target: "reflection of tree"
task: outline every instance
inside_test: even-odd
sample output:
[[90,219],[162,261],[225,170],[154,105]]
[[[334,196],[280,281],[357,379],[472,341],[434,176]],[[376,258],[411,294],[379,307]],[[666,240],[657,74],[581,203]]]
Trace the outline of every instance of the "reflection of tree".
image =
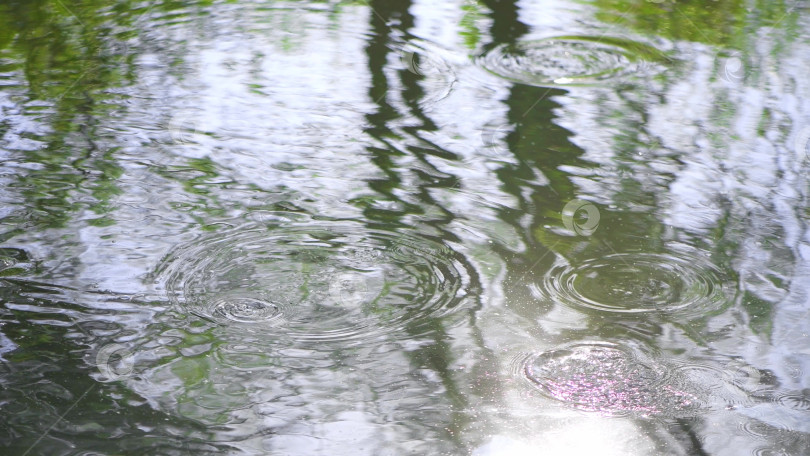
[[[37,0],[29,2],[7,2],[0,6],[0,49],[15,62],[12,71],[24,77],[24,86],[11,87],[24,117],[39,124],[40,132],[23,132],[23,138],[41,143],[41,147],[23,152],[26,161],[36,163],[42,166],[22,172],[15,185],[27,202],[25,206],[34,212],[28,217],[36,224],[53,227],[65,226],[73,213],[85,206],[102,214],[112,209],[105,203],[113,196],[122,192],[115,183],[123,171],[115,160],[115,150],[102,144],[106,138],[97,127],[110,116],[118,100],[108,89],[127,86],[136,80],[132,62],[137,49],[129,47],[129,40],[139,32],[130,28],[153,6],[139,6],[130,1],[112,6],[107,2],[97,0],[77,3]],[[76,193],[90,193],[98,203],[77,203]],[[164,11],[181,6],[169,4],[154,5],[153,12]],[[110,220],[98,219],[94,224],[107,224]]]
[[518,10],[517,2],[513,1],[482,0],[482,3],[490,9],[490,16],[492,20],[492,25],[489,30],[489,35],[491,38],[491,46],[506,44],[513,44],[521,37],[529,31],[528,27],[518,20]]
[[[509,277],[519,282],[509,285],[511,309],[526,316],[529,321],[542,320],[558,303],[539,301],[526,290],[526,283],[543,274],[558,255],[574,261],[622,252],[667,251],[670,240],[687,238],[735,279],[728,252],[739,248],[725,231],[731,214],[725,206],[720,207],[720,219],[711,232],[697,239],[693,233],[680,232],[675,235],[660,206],[683,196],[673,191],[671,186],[690,159],[688,150],[667,150],[666,132],[650,129],[651,109],[667,104],[668,88],[678,84],[679,69],[658,74],[654,84],[618,84],[605,88],[574,89],[570,92],[514,84],[505,103],[509,106],[508,123],[516,126],[506,139],[518,163],[498,170],[498,176],[505,188],[521,202],[520,212],[509,221],[519,228],[518,218],[530,212],[533,216],[531,248],[516,267],[511,265]],[[710,4],[694,2],[658,4],[646,2],[595,2],[601,9],[600,18],[606,23],[619,22],[619,28],[633,28],[658,37],[695,41],[723,47],[751,48],[747,27],[769,24],[768,20],[746,21],[747,10],[740,4],[725,2]],[[583,326],[560,329],[568,339],[595,337],[653,341],[664,331],[673,329],[684,334],[682,344],[711,349],[712,340],[705,333],[708,320],[723,311],[724,307],[685,323],[674,316],[652,314],[639,318],[600,314],[582,315]],[[578,196],[600,202],[601,219],[598,231],[590,236],[561,236],[557,231],[561,226],[559,214],[566,202]],[[691,422],[677,421],[668,428],[692,443],[691,453],[702,454],[702,445]],[[503,31],[521,30],[521,26],[500,24],[492,26],[508,42],[520,42],[521,35]],[[703,118],[705,127],[725,138],[724,125]],[[540,170],[548,181],[547,185],[529,185]],[[493,14],[494,22],[506,16]],[[735,16],[724,9],[734,7]],[[704,35],[702,29],[715,30]],[[661,346],[670,350],[675,344]],[[729,306],[735,296],[728,296]]]
[[[12,151],[12,162],[24,163],[4,191],[19,199],[28,223],[0,236],[4,241],[31,228],[43,234],[45,228],[71,228],[58,233],[66,238],[80,225],[75,214],[85,208],[105,212],[104,202],[121,192],[116,183],[123,171],[116,161],[114,139],[98,126],[109,119],[120,98],[110,92],[134,82],[132,59],[136,49],[127,49],[126,40],[139,32],[127,28],[146,8],[128,0],[117,4],[96,0],[70,2],[33,0],[0,2],[0,43],[2,95],[11,100],[14,108],[0,113],[0,137],[8,135],[0,148]],[[13,413],[4,413],[0,421],[0,447],[10,454],[54,454],[66,451],[103,450],[101,441],[114,454],[125,448],[143,447],[145,441],[161,441],[153,451],[166,452],[197,450],[205,454],[216,450],[200,425],[155,410],[139,396],[114,384],[102,387],[93,377],[98,371],[85,355],[90,351],[84,345],[101,345],[93,328],[105,327],[108,335],[122,329],[106,314],[98,319],[85,300],[75,298],[82,292],[21,280],[4,278],[0,283],[0,303],[3,333],[19,348],[3,356],[2,402],[19,404]],[[77,265],[74,251],[59,250],[57,261]],[[26,301],[34,310],[7,311],[5,304]],[[126,420],[121,418],[118,400],[126,402]],[[19,225],[19,216],[2,219],[7,224]],[[182,428],[185,438],[173,435],[169,428]],[[16,268],[4,270],[9,275],[24,275]],[[144,431],[156,423],[167,424],[152,431]],[[121,297],[105,296],[100,301],[112,302]],[[87,223],[104,224],[109,222],[98,218]],[[165,11],[171,7],[161,5],[154,8]],[[117,312],[127,313],[118,305]]]
[[[446,228],[452,217],[431,194],[431,189],[453,189],[459,185],[459,178],[442,172],[431,163],[431,156],[453,159],[455,155],[424,139],[421,134],[426,131],[436,131],[438,127],[422,108],[420,102],[425,94],[419,83],[423,76],[407,69],[398,72],[404,112],[389,104],[389,92],[395,85],[388,78],[387,68],[393,48],[402,47],[402,43],[397,43],[399,36],[409,36],[409,30],[414,26],[414,19],[409,12],[410,2],[384,0],[371,2],[370,6],[377,13],[370,16],[372,35],[366,49],[372,84],[368,95],[378,106],[376,111],[366,116],[370,126],[365,130],[368,134],[383,143],[385,147],[371,148],[372,160],[386,175],[386,179],[369,181],[369,187],[392,201],[397,201],[403,209],[385,210],[366,210],[365,215],[374,223],[381,222],[406,226],[413,217],[441,232],[441,239],[457,240],[456,235]],[[457,355],[453,352],[448,331],[438,318],[427,321],[415,322],[405,329],[415,339],[429,337],[432,342],[419,349],[407,353],[414,365],[435,372],[440,379],[451,408],[458,411],[436,416],[433,420],[446,423],[440,432],[443,441],[459,445],[460,431],[470,423],[470,417],[465,411],[467,405],[463,386],[449,365]],[[420,166],[404,170],[396,164],[397,158],[404,153],[414,156]],[[412,145],[406,146],[405,152],[400,152],[391,139],[404,136]],[[404,117],[418,120],[420,125],[397,128],[396,121]],[[468,272],[476,270],[463,257],[459,256]],[[470,291],[480,286],[474,274],[471,278]],[[402,183],[408,179],[415,183],[405,189]],[[407,197],[402,197],[403,190],[407,191]]]
[[[554,122],[559,104],[552,99],[567,92],[560,89],[514,84],[505,103],[509,108],[506,123],[514,126],[505,139],[510,152],[517,160],[517,164],[507,164],[497,171],[498,178],[504,183],[505,190],[515,196],[520,205],[519,210],[502,213],[501,217],[515,226],[517,232],[524,232],[520,220],[526,213],[532,213],[534,217],[532,230],[541,234],[524,239],[528,244],[536,246],[537,250],[532,249],[524,260],[530,264],[535,263],[535,258],[545,259],[542,264],[535,265],[534,271],[541,271],[553,262],[555,255],[545,255],[551,250],[562,251],[567,243],[560,245],[551,237],[546,238],[543,226],[559,224],[560,219],[557,215],[567,201],[576,197],[569,175],[559,169],[564,165],[587,167],[595,166],[579,159],[583,151],[569,140],[572,133]],[[519,21],[516,2],[486,2],[491,10],[492,25],[489,31],[495,45],[518,43],[529,30],[528,26]],[[525,279],[531,272],[522,265],[511,275]],[[527,182],[538,182],[538,176],[543,176],[549,181],[547,185],[532,185]]]
[[[618,24],[649,35],[678,40],[704,43],[721,47],[744,48],[752,36],[751,27],[775,26],[781,23],[789,13],[789,6],[783,1],[772,2],[760,0],[755,5],[743,0],[720,0],[716,1],[690,0],[682,1],[662,0],[658,1],[642,0],[594,0],[593,2],[599,9],[596,17],[606,24]],[[795,17],[791,17],[788,22],[794,23]]]
[[[732,155],[735,150],[746,150],[746,160],[789,162],[792,151],[782,158],[770,157],[789,137],[785,133],[799,128],[795,114],[750,102],[752,96],[776,100],[794,95],[782,93],[783,85],[794,76],[778,71],[796,34],[798,15],[791,10],[793,4],[783,1],[750,3],[741,1],[687,2],[597,1],[600,18],[607,22],[615,22],[645,34],[676,40],[709,44],[721,54],[715,61],[716,69],[709,79],[694,82],[696,92],[707,95],[700,102],[712,108],[703,113],[701,108],[685,115],[679,110],[678,89],[684,78],[667,78],[660,104],[640,106],[624,96],[612,111],[601,113],[600,118],[648,119],[653,109],[696,131],[688,143],[678,136],[670,126],[665,133],[661,125],[628,121],[612,140],[616,154],[602,166],[617,178],[621,185],[610,188],[611,198],[621,204],[654,207],[660,202],[670,200],[669,214],[659,210],[657,226],[664,228],[664,218],[682,219],[680,229],[697,244],[706,246],[726,268],[732,263],[749,263],[740,230],[748,231],[737,220],[753,220],[751,207],[771,206],[771,202],[760,201],[749,189],[753,183],[747,171],[738,170]],[[771,333],[773,303],[749,291],[762,286],[748,284],[740,301],[748,314],[750,327],[757,333]],[[725,191],[721,194],[715,190],[716,186],[704,184],[698,197],[686,198],[672,189],[682,188],[689,179],[684,177],[695,173],[708,180],[735,175],[724,184]],[[759,122],[740,131],[738,122],[755,110]],[[661,174],[653,169],[662,166],[678,169],[679,173]],[[643,221],[645,217],[640,214],[629,214],[624,219]],[[757,151],[759,142],[773,149],[767,153]],[[690,233],[689,224],[710,234]],[[771,246],[769,255],[780,256],[779,248]],[[724,170],[723,174],[705,167],[709,164]],[[652,146],[644,143],[655,136],[660,135]],[[695,148],[698,139],[705,139],[705,145]],[[741,283],[745,284],[747,272],[742,270]],[[766,265],[760,265],[757,270],[767,270]],[[792,174],[786,167],[780,173]],[[689,166],[700,161],[704,166]],[[786,201],[778,204],[790,205],[795,203]],[[755,222],[773,224],[773,220]]]
[[[120,328],[105,312],[89,310],[84,303],[76,303],[75,291],[27,280],[0,277],[0,319],[3,323],[0,344],[6,336],[17,346],[8,353],[0,351],[0,403],[14,404],[12,412],[0,414],[0,450],[5,454],[56,454],[99,451],[114,455],[144,446],[159,454],[221,454],[229,449],[227,445],[212,442],[209,429],[192,420],[180,418],[156,409],[141,397],[116,382],[103,384],[97,381],[98,370],[92,358],[106,336],[95,337],[87,335],[102,328],[106,334]],[[88,298],[109,304],[115,302],[119,312],[134,315],[144,311],[134,304],[125,312],[119,296],[92,294]],[[23,300],[39,311],[11,310],[6,304],[19,303]],[[51,317],[46,325],[41,321],[42,311]],[[96,345],[95,349],[89,349],[85,344]],[[81,319],[81,324],[75,324],[74,319]],[[19,260],[26,261],[21,253]]]
[[[51,132],[31,138],[45,143],[43,148],[26,152],[28,161],[42,164],[41,168],[28,171],[20,177],[18,185],[29,202],[27,206],[34,209],[33,219],[48,226],[63,226],[68,220],[68,214],[79,207],[70,199],[76,189],[87,185],[87,177],[81,170],[94,162],[107,162],[106,172],[101,173],[100,180],[112,178],[109,157],[96,157],[94,136],[98,106],[96,96],[105,88],[121,84],[121,73],[102,56],[105,44],[111,41],[101,24],[104,19],[94,14],[86,2],[79,12],[81,20],[55,2],[7,2],[0,11],[0,27],[5,33],[6,52],[17,59],[26,81],[25,98],[29,101],[41,100],[52,104],[52,110],[41,110],[42,114],[26,113],[30,117],[38,119]],[[97,2],[96,8],[101,9],[103,2]]]

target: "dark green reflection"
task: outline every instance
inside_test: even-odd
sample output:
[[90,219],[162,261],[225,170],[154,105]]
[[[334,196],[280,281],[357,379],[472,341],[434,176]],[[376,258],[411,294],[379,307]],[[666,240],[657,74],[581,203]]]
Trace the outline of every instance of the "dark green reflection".
[[608,0],[593,0],[593,4],[599,8],[598,19],[607,24],[619,24],[652,36],[658,36],[670,39],[704,43],[721,47],[747,48],[750,42],[750,32],[761,27],[778,27],[790,30],[795,27],[797,16],[793,9],[794,2],[757,0],[754,4],[741,0],[730,0],[704,1],[698,0],[676,1],[659,1],[637,0],[626,1]]

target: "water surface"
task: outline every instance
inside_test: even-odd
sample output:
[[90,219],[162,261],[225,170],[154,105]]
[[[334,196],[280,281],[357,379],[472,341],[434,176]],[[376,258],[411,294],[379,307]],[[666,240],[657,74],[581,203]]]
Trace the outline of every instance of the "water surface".
[[496,2],[490,1],[400,2],[62,2],[40,0],[0,4],[0,445],[3,454],[519,455],[523,454],[710,455],[798,455],[810,448],[810,251],[807,171],[810,164],[810,41],[807,5],[801,2]]

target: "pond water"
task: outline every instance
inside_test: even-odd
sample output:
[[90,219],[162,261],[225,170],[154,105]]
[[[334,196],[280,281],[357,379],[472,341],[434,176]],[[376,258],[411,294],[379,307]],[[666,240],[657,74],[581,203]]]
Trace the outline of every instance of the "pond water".
[[810,10],[806,1],[405,1],[99,1],[26,0],[0,3],[0,453],[12,455],[227,454],[308,455],[810,455]]

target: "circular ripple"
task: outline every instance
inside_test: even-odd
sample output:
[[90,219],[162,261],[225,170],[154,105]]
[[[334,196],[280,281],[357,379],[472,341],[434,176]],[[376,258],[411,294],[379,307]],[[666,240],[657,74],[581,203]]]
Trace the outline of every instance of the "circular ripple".
[[611,255],[586,261],[577,265],[559,264],[551,268],[545,276],[543,285],[552,298],[567,305],[620,313],[674,312],[688,309],[700,312],[721,307],[729,301],[730,283],[717,268],[697,258],[682,257],[666,254],[651,254],[629,253]]
[[[754,456],[791,456],[784,448],[778,447],[762,447],[754,450],[752,454]],[[773,432],[769,435],[765,437],[773,439]]]
[[805,412],[810,412],[810,393],[806,394],[796,393],[779,394],[776,399],[777,403],[789,409]]
[[239,298],[225,299],[215,303],[212,307],[214,315],[237,322],[247,322],[266,321],[271,319],[280,315],[280,309],[276,305],[253,298]]
[[339,340],[371,338],[409,326],[415,327],[429,318],[441,316],[457,309],[468,277],[455,253],[442,244],[424,238],[383,231],[369,230],[362,225],[350,222],[291,221],[277,224],[250,224],[204,237],[174,250],[158,269],[158,279],[164,283],[170,299],[184,310],[225,325],[238,325],[246,330],[270,331],[280,337],[313,340]]
[[547,396],[579,409],[615,415],[633,414],[682,416],[692,414],[696,403],[696,397],[683,389],[666,367],[623,348],[608,343],[581,343],[530,356],[521,363],[521,375],[532,383]]
[[552,85],[587,84],[631,73],[647,72],[658,64],[666,62],[668,58],[655,48],[636,42],[617,38],[582,36],[561,36],[509,45],[502,45],[494,48],[480,59],[481,65],[488,71],[506,79],[526,84],[545,86]]

